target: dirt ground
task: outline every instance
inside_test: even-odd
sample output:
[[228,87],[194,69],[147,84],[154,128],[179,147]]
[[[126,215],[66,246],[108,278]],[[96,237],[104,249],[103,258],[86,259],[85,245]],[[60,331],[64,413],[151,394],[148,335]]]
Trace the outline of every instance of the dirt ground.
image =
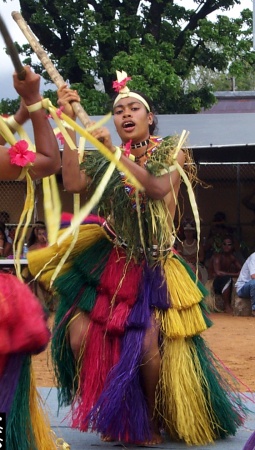
[[[227,315],[223,313],[213,313],[210,317],[214,324],[210,329],[202,334],[211,349],[214,353],[230,370],[241,383],[241,390],[255,392],[255,351],[254,347],[255,331],[255,317],[240,317]],[[50,357],[50,350],[48,347],[44,352],[33,357],[33,363],[36,375],[37,385],[41,387],[50,387],[54,386],[54,380]],[[51,324],[54,318],[51,315],[49,323]]]

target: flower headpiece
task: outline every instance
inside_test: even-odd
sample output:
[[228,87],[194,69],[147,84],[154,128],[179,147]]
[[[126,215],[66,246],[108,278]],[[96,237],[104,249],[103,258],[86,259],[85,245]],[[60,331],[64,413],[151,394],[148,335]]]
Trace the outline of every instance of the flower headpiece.
[[137,99],[144,104],[144,105],[149,112],[151,110],[148,103],[142,96],[137,93],[130,91],[127,85],[127,82],[132,79],[130,78],[132,77],[128,77],[126,72],[122,71],[116,71],[117,76],[117,80],[113,82],[113,87],[115,91],[119,93],[114,102],[113,107],[114,107],[119,100],[123,98],[129,97],[133,97]]

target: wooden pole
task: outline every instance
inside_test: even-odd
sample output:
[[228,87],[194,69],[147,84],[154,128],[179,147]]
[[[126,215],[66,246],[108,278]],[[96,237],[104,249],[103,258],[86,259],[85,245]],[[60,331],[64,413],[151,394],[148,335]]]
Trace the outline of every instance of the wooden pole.
[[[41,46],[39,42],[33,34],[26,22],[22,16],[19,12],[13,11],[12,16],[21,30],[36,54],[39,59],[50,76],[55,85],[59,88],[65,84],[64,80],[52,63],[47,54]],[[89,117],[79,102],[72,102],[72,106],[75,113],[83,125],[85,127],[89,126],[91,122]]]
[[16,48],[13,42],[9,32],[1,15],[0,16],[0,31],[2,35],[9,53],[11,59],[18,77],[20,80],[24,80],[26,75],[26,72],[21,62],[20,61],[18,53]]

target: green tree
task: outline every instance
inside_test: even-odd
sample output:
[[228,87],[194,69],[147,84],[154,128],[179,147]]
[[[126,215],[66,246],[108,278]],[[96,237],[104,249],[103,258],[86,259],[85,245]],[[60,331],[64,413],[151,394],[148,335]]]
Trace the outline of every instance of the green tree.
[[[116,69],[126,71],[132,78],[131,86],[141,89],[151,97],[158,113],[194,113],[211,106],[215,101],[211,85],[207,80],[199,87],[194,83],[190,85],[185,82],[196,67],[208,68],[212,71],[224,71],[228,69],[233,76],[241,72],[244,59],[251,67],[254,63],[254,56],[252,50],[252,12],[245,9],[239,19],[230,19],[223,14],[236,4],[240,4],[240,0],[195,0],[196,9],[188,9],[172,0],[82,0],[76,1],[44,0],[39,2],[34,0],[20,0],[21,13],[65,80],[78,89],[82,99],[83,106],[90,115],[103,114],[108,110],[109,98],[113,95],[112,86]],[[19,49],[25,56],[24,62],[33,65],[31,59],[32,51],[28,44]],[[48,80],[48,75],[43,68],[38,65],[34,68]],[[217,19],[214,23],[207,18],[215,11],[220,12]]]

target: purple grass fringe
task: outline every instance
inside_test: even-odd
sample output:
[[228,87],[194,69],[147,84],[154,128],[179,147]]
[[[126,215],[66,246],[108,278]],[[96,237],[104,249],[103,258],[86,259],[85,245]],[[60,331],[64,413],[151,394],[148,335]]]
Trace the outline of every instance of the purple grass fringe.
[[18,384],[22,366],[24,357],[24,355],[20,353],[16,353],[18,354],[13,354],[9,356],[6,366],[2,375],[0,379],[0,411],[4,412],[8,415],[10,411],[16,390]]
[[146,266],[144,270],[144,277],[145,289],[149,290],[150,299],[149,306],[153,307],[157,307],[159,309],[163,310],[167,310],[170,306],[170,298],[167,286],[162,267],[158,265],[152,268]]
[[254,431],[247,441],[244,447],[243,446],[243,450],[255,450],[255,431]]
[[129,315],[127,327],[122,343],[122,347],[120,359],[117,365],[110,371],[103,391],[98,401],[88,416],[88,420],[92,431],[96,431],[117,440],[128,442],[143,442],[151,439],[150,421],[148,415],[147,403],[141,386],[140,369],[143,342],[146,329],[150,323],[150,310],[149,305],[150,293],[146,283],[142,283],[137,300]]

